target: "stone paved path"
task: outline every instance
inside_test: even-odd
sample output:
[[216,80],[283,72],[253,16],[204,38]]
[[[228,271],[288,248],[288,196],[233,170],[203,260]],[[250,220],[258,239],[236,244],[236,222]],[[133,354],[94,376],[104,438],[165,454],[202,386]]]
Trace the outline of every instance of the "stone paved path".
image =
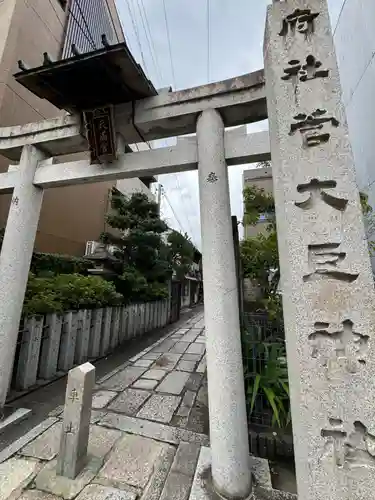
[[89,455],[96,458],[97,469],[86,476],[90,479],[80,481],[73,491],[60,491],[55,495],[43,494],[45,471],[54,467],[59,445],[62,422],[62,407],[58,407],[38,426],[0,452],[0,500],[19,497],[23,488],[21,500],[56,500],[60,497],[84,499],[88,498],[129,500],[188,499],[201,447],[208,445],[208,412],[205,352],[205,341],[203,313],[198,313],[184,323],[183,327],[169,333],[97,382],[93,402],[89,447]]

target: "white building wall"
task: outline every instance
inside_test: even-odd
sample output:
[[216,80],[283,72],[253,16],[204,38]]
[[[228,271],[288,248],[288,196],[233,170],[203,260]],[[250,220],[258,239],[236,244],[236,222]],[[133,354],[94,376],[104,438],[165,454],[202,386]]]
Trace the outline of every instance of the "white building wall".
[[[335,45],[342,86],[343,95],[342,95],[346,110],[350,137],[352,145],[356,169],[357,181],[360,190],[368,194],[370,204],[375,211],[375,28],[375,0],[342,0],[340,13],[336,24],[333,19]],[[375,257],[372,256],[372,267],[375,272]],[[340,0],[330,0],[337,4]]]
[[343,91],[343,99],[346,109],[349,129],[356,166],[358,184],[360,189],[368,192],[372,206],[375,207],[375,60],[375,0],[345,0],[337,24],[334,37]]
[[130,196],[134,193],[139,192],[143,193],[147,195],[150,201],[156,201],[156,197],[152,193],[150,189],[138,178],[131,178],[129,179],[125,179],[117,181],[116,187],[120,192],[126,196]]

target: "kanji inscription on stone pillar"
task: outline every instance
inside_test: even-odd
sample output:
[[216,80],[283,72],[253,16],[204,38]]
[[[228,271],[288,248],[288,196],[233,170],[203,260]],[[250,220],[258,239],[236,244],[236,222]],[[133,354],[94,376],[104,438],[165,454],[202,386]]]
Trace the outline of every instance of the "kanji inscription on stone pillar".
[[375,496],[375,400],[374,287],[345,113],[341,100],[341,89],[326,0],[275,0],[268,8],[264,49],[267,102],[270,130],[272,164],[281,271],[281,283],[288,358],[298,495],[302,500],[363,500]]

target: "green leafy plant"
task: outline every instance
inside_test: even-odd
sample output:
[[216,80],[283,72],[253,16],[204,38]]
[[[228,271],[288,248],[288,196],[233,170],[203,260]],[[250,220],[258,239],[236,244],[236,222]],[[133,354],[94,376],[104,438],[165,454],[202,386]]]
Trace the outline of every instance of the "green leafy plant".
[[284,343],[278,342],[265,342],[257,344],[257,354],[265,360],[264,367],[259,373],[244,375],[247,382],[247,399],[250,416],[253,413],[257,398],[263,395],[266,399],[272,411],[272,425],[276,424],[281,428],[287,427],[291,421],[289,405],[289,387],[285,347]]
[[92,263],[90,260],[82,258],[66,255],[47,253],[34,252],[30,268],[30,271],[34,274],[41,277],[48,277],[59,274],[81,274],[86,275],[88,269],[92,267]]
[[123,299],[122,295],[117,293],[113,284],[97,276],[90,276],[86,277],[78,274],[66,274],[48,278],[37,277],[30,272],[24,303],[24,307],[23,311],[24,315],[45,314],[55,312],[61,312],[73,309],[74,310],[86,308],[97,308],[117,305],[121,303]]

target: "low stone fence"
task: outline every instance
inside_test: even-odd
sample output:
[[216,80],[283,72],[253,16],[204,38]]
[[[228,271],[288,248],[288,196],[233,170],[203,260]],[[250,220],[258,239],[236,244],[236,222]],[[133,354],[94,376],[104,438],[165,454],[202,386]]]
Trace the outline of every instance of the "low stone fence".
[[88,360],[99,358],[114,351],[116,347],[129,339],[143,335],[154,329],[162,327],[170,322],[170,300],[90,310],[69,311],[62,314],[52,314],[25,318],[21,325],[13,369],[13,376],[11,389],[18,391],[24,391],[42,383],[55,378],[69,371],[73,366],[78,365]]

